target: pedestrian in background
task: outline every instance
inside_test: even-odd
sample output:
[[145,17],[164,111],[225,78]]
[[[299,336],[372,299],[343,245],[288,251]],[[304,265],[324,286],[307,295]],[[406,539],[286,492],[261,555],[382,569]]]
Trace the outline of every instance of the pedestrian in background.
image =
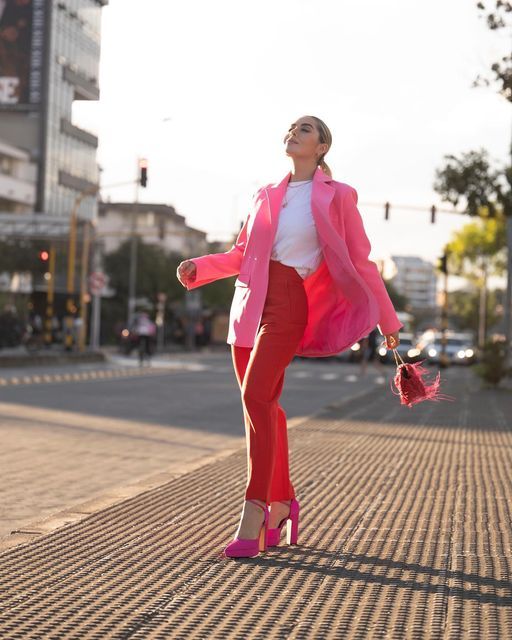
[[151,349],[151,344],[156,334],[156,324],[151,320],[147,311],[143,310],[135,316],[132,332],[137,336],[137,345],[139,364],[142,367],[145,359],[150,365]]
[[365,336],[378,324],[388,349],[399,345],[399,321],[376,264],[368,259],[370,246],[357,206],[357,191],[348,184],[334,180],[324,158],[331,146],[331,132],[323,121],[313,116],[303,116],[293,123],[284,137],[285,152],[293,161],[293,168],[281,181],[264,186],[255,193],[252,207],[232,248],[224,253],[209,254],[181,262],[177,270],[178,280],[189,290],[229,276],[237,275],[230,313],[228,337],[235,373],[241,392],[247,443],[247,483],[241,520],[234,539],[223,549],[227,557],[253,557],[266,547],[278,544],[282,527],[288,519],[291,525],[288,543],[297,543],[299,506],[289,472],[286,413],[279,404],[286,368],[295,356],[318,357],[338,354]]

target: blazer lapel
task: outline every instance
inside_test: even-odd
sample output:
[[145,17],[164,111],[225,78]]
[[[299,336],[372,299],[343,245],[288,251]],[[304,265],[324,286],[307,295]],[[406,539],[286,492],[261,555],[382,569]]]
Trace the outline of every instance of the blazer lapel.
[[283,179],[278,183],[272,186],[267,189],[269,210],[268,212],[269,216],[269,220],[271,228],[271,232],[270,236],[273,242],[277,228],[278,218],[284,196],[286,192],[291,172],[290,170]]
[[330,222],[329,211],[331,203],[335,194],[335,188],[330,184],[331,178],[319,168],[316,169],[313,180],[311,203],[313,217],[315,221],[317,233],[321,242],[325,245],[329,244],[329,240],[332,234],[332,223]]

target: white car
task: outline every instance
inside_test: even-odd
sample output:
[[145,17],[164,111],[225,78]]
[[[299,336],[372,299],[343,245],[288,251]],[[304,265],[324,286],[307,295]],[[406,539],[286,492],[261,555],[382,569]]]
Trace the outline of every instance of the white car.
[[[449,363],[454,364],[461,364],[466,365],[471,364],[475,361],[476,349],[468,339],[462,336],[448,335],[446,339],[446,355]],[[426,344],[422,351],[422,355],[429,363],[439,363],[442,351],[441,336],[436,336],[435,340]]]

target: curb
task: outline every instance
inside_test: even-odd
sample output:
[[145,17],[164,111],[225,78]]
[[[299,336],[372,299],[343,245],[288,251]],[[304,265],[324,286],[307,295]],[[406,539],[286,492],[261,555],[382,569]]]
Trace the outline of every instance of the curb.
[[159,367],[137,368],[121,368],[70,373],[40,374],[27,375],[23,376],[0,377],[0,387],[36,384],[71,382],[91,380],[95,381],[105,379],[151,375],[160,375],[174,371],[176,369]]
[[57,365],[81,363],[89,363],[106,362],[106,355],[100,351],[95,352],[77,353],[58,353],[55,355],[36,353],[32,354],[28,353],[25,355],[4,355],[0,356],[0,368],[23,367],[50,365]]

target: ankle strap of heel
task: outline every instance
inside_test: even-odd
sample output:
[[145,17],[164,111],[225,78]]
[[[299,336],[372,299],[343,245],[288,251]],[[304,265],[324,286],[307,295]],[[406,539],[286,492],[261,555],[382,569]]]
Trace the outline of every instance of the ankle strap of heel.
[[262,505],[254,499],[247,499],[247,501],[249,501],[255,504],[260,507],[265,511],[267,510],[267,505]]

